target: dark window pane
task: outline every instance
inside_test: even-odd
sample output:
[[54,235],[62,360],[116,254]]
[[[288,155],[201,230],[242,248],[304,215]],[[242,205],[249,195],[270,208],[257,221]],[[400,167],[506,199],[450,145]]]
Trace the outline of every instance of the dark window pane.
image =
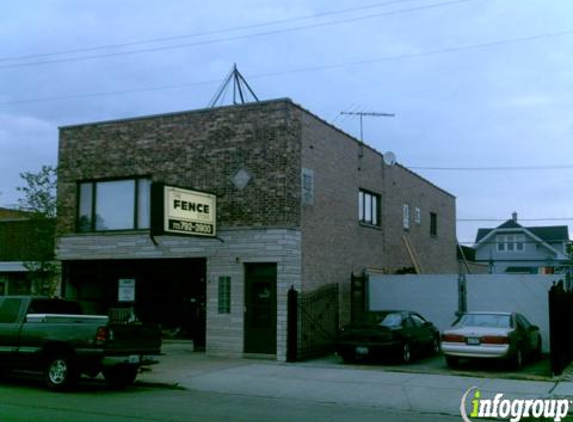
[[96,192],[96,230],[107,230],[130,229],[134,229],[135,187],[135,180],[124,180],[120,181],[114,181],[97,183]]
[[138,190],[137,229],[148,229],[150,226],[150,192],[151,180],[147,179],[138,179]]
[[373,196],[372,199],[372,224],[377,225],[378,225],[378,208],[379,210],[378,203],[378,198],[375,196]]
[[12,323],[16,322],[21,304],[23,299],[11,298],[6,298],[2,303],[0,307],[0,323]]
[[92,230],[92,215],[93,193],[93,185],[90,181],[90,183],[84,183],[80,184],[79,189],[79,203],[78,224],[78,228],[80,232],[87,232]]
[[438,227],[437,226],[437,214],[435,213],[430,213],[430,234],[433,236],[437,236]]

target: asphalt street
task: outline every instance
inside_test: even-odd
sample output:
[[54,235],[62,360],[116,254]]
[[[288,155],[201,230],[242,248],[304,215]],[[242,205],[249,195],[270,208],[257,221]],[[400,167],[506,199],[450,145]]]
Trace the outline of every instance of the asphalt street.
[[14,376],[0,383],[0,421],[23,421],[46,422],[61,421],[80,422],[183,421],[187,422],[200,421],[205,422],[228,421],[270,421],[275,422],[298,421],[337,422],[360,421],[411,422],[434,421],[459,421],[459,417],[437,414],[409,412],[385,409],[368,406],[351,406],[332,403],[317,403],[287,399],[280,399],[152,387],[138,385],[123,391],[112,391],[104,382],[90,381],[81,383],[74,392],[56,393],[45,390],[38,378]]

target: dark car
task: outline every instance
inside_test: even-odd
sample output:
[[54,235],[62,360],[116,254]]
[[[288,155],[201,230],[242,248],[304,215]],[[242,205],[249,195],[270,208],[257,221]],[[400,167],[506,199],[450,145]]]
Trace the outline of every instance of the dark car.
[[360,318],[341,330],[336,346],[337,353],[346,363],[358,359],[397,358],[403,363],[409,363],[413,356],[425,354],[437,354],[440,349],[440,339],[439,330],[431,323],[416,312],[388,310],[384,311],[367,312]]

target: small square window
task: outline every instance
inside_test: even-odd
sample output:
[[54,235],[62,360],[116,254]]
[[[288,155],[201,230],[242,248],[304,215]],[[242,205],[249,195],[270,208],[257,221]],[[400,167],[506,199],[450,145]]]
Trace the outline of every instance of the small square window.
[[380,225],[380,205],[381,203],[379,195],[363,190],[359,190],[359,221],[366,224],[378,226]]
[[407,230],[410,228],[410,207],[408,204],[404,204],[403,207],[403,227],[406,231]]
[[314,201],[314,170],[304,168],[302,171],[302,199],[303,205],[308,206],[313,205]]
[[421,224],[421,212],[420,208],[416,207],[415,210],[415,214],[414,219],[416,224]]

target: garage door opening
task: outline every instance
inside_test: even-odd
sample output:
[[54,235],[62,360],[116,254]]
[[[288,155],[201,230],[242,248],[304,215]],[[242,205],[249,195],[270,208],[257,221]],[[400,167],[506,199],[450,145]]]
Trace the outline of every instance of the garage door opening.
[[63,263],[64,276],[63,287],[65,296],[79,300],[89,312],[107,314],[118,310],[133,309],[136,318],[143,322],[152,322],[161,324],[166,338],[193,339],[197,349],[205,346],[206,308],[206,259],[154,259],[148,260],[67,261]]

